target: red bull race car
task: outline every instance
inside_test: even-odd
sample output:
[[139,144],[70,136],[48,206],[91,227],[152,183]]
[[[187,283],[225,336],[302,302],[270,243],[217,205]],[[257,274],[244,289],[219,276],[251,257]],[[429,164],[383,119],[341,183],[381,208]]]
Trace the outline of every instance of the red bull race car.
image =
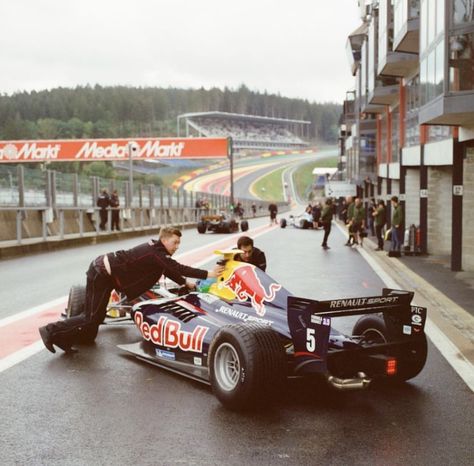
[[[118,346],[142,360],[209,385],[222,404],[231,409],[246,409],[272,400],[279,392],[287,377],[305,377],[317,374],[338,390],[367,388],[374,380],[383,379],[395,382],[405,381],[414,377],[423,369],[427,355],[427,343],[424,331],[427,309],[411,305],[413,292],[386,289],[378,296],[318,301],[294,296],[264,272],[252,265],[232,260],[238,250],[220,251],[225,256],[225,272],[217,280],[198,283],[198,290],[181,296],[165,291],[157,291],[155,299],[144,299],[133,306],[130,315],[142,338],[136,343]],[[360,315],[350,335],[340,333],[332,325],[333,318]]]

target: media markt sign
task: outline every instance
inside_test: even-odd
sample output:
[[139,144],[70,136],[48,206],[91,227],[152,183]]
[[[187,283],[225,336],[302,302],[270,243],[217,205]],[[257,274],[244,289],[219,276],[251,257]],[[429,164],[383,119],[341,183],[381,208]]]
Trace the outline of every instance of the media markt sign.
[[334,197],[336,198],[350,196],[356,196],[357,192],[357,188],[355,184],[353,184],[343,181],[330,181],[325,184],[325,197]]

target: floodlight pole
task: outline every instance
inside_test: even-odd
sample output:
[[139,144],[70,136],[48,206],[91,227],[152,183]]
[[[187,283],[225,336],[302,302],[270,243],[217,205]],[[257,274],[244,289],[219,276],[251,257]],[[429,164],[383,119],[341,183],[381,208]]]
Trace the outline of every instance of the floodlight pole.
[[230,163],[230,202],[232,207],[234,207],[234,183],[233,162],[233,141],[231,137],[228,137],[228,155]]

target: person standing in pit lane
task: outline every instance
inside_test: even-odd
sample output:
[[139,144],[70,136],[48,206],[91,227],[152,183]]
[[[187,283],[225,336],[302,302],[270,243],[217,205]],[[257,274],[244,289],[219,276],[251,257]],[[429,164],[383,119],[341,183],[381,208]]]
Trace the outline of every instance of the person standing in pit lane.
[[333,208],[331,199],[326,199],[325,206],[322,211],[320,220],[323,226],[324,230],[324,234],[323,241],[321,246],[326,250],[330,249],[327,243],[331,228],[333,213]]
[[186,285],[191,289],[195,289],[195,284],[184,279],[183,276],[202,279],[218,277],[224,270],[224,266],[216,266],[211,272],[186,266],[174,261],[171,257],[179,248],[182,234],[178,229],[170,228],[161,228],[159,240],[151,240],[128,250],[122,250],[97,257],[90,265],[87,274],[85,309],[83,314],[49,324],[39,329],[40,335],[46,348],[54,354],[56,345],[66,352],[73,351],[72,346],[80,342],[84,335],[96,334],[98,327],[104,320],[108,303],[113,289],[117,290],[125,294],[130,301],[150,289],[164,275],[179,284]]

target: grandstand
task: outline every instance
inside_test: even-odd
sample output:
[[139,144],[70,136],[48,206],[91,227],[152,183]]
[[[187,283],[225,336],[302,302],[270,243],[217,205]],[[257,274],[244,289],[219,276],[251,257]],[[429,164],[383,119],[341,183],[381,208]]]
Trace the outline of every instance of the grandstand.
[[232,137],[234,151],[270,150],[283,149],[299,149],[308,145],[303,139],[307,133],[310,121],[296,120],[222,112],[187,113],[178,116],[177,123],[178,136],[195,137]]

